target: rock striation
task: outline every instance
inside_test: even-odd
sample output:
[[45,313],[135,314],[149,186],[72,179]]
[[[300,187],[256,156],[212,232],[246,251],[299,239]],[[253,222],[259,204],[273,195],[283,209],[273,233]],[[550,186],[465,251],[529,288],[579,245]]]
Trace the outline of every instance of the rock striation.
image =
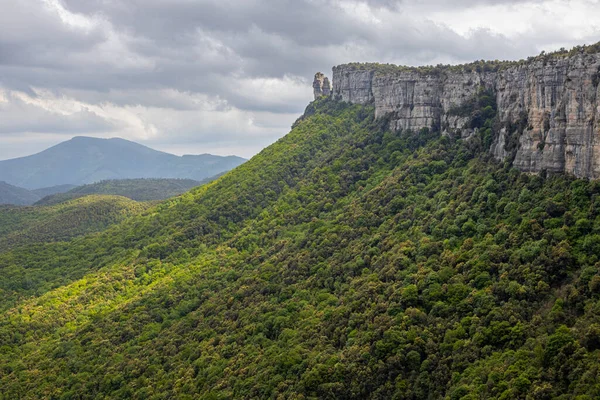
[[318,71],[315,75],[313,83],[313,91],[315,100],[323,96],[331,96],[331,85],[329,79],[325,75]]
[[578,177],[596,179],[600,178],[600,105],[599,101],[600,53],[597,45],[590,48],[582,47],[574,50],[542,55],[518,62],[478,62],[466,65],[413,68],[374,64],[349,64],[333,67],[333,98],[352,103],[374,105],[377,117],[387,117],[393,130],[419,130],[423,128],[441,129],[445,134],[468,137],[474,133],[469,126],[470,117],[454,112],[457,108],[471,101],[480,90],[486,90],[495,97],[497,106],[495,137],[490,150],[498,160],[511,160],[514,166],[523,171],[535,173],[543,171],[558,173],[568,173]]
[[330,96],[331,94],[332,87],[330,82],[328,78],[326,76],[323,80],[322,91],[322,95],[325,96]]

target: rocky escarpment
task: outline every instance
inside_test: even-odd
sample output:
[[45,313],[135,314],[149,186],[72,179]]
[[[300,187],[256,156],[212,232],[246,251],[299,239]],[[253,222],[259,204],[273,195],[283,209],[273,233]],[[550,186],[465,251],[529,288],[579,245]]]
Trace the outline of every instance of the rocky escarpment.
[[468,137],[477,129],[470,126],[470,117],[458,111],[484,89],[495,97],[497,109],[494,137],[490,150],[499,160],[511,159],[517,168],[527,172],[565,172],[580,177],[600,179],[600,144],[599,97],[600,54],[593,48],[580,48],[575,51],[541,55],[525,61],[505,63],[493,62],[489,63],[479,62],[470,65],[415,68],[373,64],[347,64],[333,68],[333,97],[352,103],[375,105],[377,117],[387,116],[392,129],[398,130],[430,128],[440,129],[446,134]]
[[316,72],[313,83],[313,91],[315,100],[323,96],[329,96],[331,93],[331,85],[329,79],[323,74],[320,72]]

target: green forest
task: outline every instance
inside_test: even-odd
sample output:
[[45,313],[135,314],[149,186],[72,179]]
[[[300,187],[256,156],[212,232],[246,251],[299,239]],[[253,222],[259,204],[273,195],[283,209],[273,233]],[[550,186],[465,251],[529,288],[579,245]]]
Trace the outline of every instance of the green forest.
[[0,255],[0,399],[219,399],[242,398],[301,399],[598,399],[600,388],[600,182],[555,175],[529,175],[491,159],[487,152],[495,106],[482,93],[468,111],[481,134],[467,141],[443,136],[438,132],[390,132],[384,119],[375,120],[373,108],[321,99],[312,103],[289,134],[219,179],[128,217],[102,231],[65,241],[27,240],[5,246]]
[[89,233],[101,231],[113,224],[120,222],[129,217],[140,213],[150,206],[146,204],[136,202],[120,196],[109,196],[91,195],[53,206],[41,207],[0,206],[0,251],[36,242],[54,242],[66,240]]
[[66,201],[91,195],[113,195],[126,197],[133,200],[142,201],[163,200],[181,194],[195,187],[213,180],[213,178],[209,178],[203,181],[197,181],[190,179],[170,179],[164,178],[158,179],[141,178],[137,179],[128,179],[106,180],[76,187],[66,192],[54,194],[43,198],[34,204],[37,205],[54,205]]

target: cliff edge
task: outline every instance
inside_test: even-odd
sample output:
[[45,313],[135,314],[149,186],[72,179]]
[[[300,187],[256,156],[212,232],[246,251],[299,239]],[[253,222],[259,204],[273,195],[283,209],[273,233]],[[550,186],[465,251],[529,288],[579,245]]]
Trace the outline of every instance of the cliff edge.
[[469,126],[470,118],[459,111],[483,91],[495,98],[496,117],[490,151],[499,160],[511,159],[514,166],[525,172],[542,172],[567,173],[581,178],[600,179],[600,122],[597,116],[599,111],[600,44],[531,57],[526,60],[512,62],[482,61],[458,66],[406,67],[378,64],[345,64],[333,68],[333,95],[335,99],[358,104],[374,104],[377,117],[389,117],[391,129],[398,130],[430,128],[439,129],[446,134],[468,137],[477,129]]

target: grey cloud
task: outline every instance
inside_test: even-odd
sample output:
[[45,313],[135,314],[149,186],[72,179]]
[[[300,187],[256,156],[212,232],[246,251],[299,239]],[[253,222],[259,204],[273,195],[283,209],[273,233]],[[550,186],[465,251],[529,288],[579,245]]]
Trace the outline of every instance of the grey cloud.
[[[556,41],[557,33],[540,30],[511,38],[480,28],[463,37],[444,24],[429,20],[430,11],[459,10],[494,5],[516,6],[523,2],[515,0],[459,0],[450,2],[439,0],[359,0],[139,0],[117,1],[95,0],[62,0],[61,4],[77,19],[90,22],[85,29],[63,23],[55,10],[43,5],[42,0],[0,0],[0,87],[35,94],[34,87],[49,90],[57,97],[64,95],[98,106],[109,103],[116,107],[140,107],[153,110],[167,121],[174,121],[184,112],[186,124],[157,124],[160,131],[156,143],[176,138],[218,139],[222,133],[230,141],[264,128],[272,138],[278,129],[284,135],[295,114],[301,113],[311,96],[311,76],[318,70],[328,73],[333,65],[355,61],[372,61],[414,65],[465,62],[477,59],[512,59],[525,57]],[[100,121],[98,116],[82,114],[69,119],[44,116],[47,126],[66,131],[102,129],[119,131],[114,121]],[[271,117],[276,122],[259,121],[250,128],[241,124],[226,125],[217,114],[228,110],[240,110],[236,118],[246,118],[245,113]],[[204,118],[215,117],[215,123],[203,124],[187,114],[195,112]],[[91,121],[89,126],[82,125],[85,118]],[[542,3],[542,0],[532,0],[527,3]],[[0,127],[0,133],[9,131]]]
[[38,133],[55,134],[82,134],[105,133],[114,131],[118,128],[118,124],[101,117],[92,111],[84,109],[70,114],[65,114],[49,111],[41,107],[24,102],[16,98],[9,98],[6,102],[0,103],[0,134]]
[[335,19],[340,17],[339,7],[331,1],[289,0],[267,1],[261,0],[237,1],[225,0],[221,1],[205,0],[194,1],[140,0],[129,1],[126,5],[99,1],[84,2],[77,0],[70,0],[65,3],[73,10],[104,15],[119,26],[125,27],[145,37],[150,37],[159,42],[189,44],[193,40],[193,32],[199,27],[209,30],[223,32],[246,32],[255,27],[260,27],[263,31],[284,36],[294,35],[296,43],[317,44],[323,40],[341,41],[345,32],[338,32],[336,26],[340,21]]
[[[65,27],[56,27],[57,37],[49,27],[48,43],[43,42],[42,51],[36,41],[14,42],[22,51],[5,50],[13,57],[9,62],[0,62],[0,72],[6,87],[22,88],[26,85],[104,91],[111,89],[150,89],[169,88],[219,95],[222,88],[214,84],[211,75],[232,77],[283,77],[286,73],[307,78],[317,69],[328,70],[335,64],[352,61],[373,61],[411,63],[427,63],[437,58],[465,61],[483,56],[477,37],[466,39],[445,28],[410,15],[395,13],[381,27],[351,17],[334,1],[285,0],[276,2],[255,0],[242,2],[202,0],[198,1],[134,0],[126,2],[68,0],[64,3],[69,10],[107,23],[92,33],[83,36],[73,52],[66,50],[74,39],[63,38]],[[121,35],[126,51],[152,63],[147,67],[122,67],[101,58],[111,58],[111,54],[99,54],[94,51],[110,34]],[[517,48],[508,46],[506,38],[493,38],[493,44],[484,56],[516,57],[525,54],[532,46]],[[48,10],[41,10],[29,16],[43,22],[50,19]],[[231,105],[251,107],[232,93],[228,93]],[[387,6],[396,5],[395,1],[368,1],[370,5]],[[505,48],[499,52],[497,45]]]
[[51,68],[59,66],[64,67],[64,61],[65,56],[86,50],[100,43],[106,39],[101,30],[92,28],[86,32],[75,35],[50,8],[39,2],[31,1],[10,1],[2,5],[2,13],[0,13],[0,65],[26,65],[32,67]]

